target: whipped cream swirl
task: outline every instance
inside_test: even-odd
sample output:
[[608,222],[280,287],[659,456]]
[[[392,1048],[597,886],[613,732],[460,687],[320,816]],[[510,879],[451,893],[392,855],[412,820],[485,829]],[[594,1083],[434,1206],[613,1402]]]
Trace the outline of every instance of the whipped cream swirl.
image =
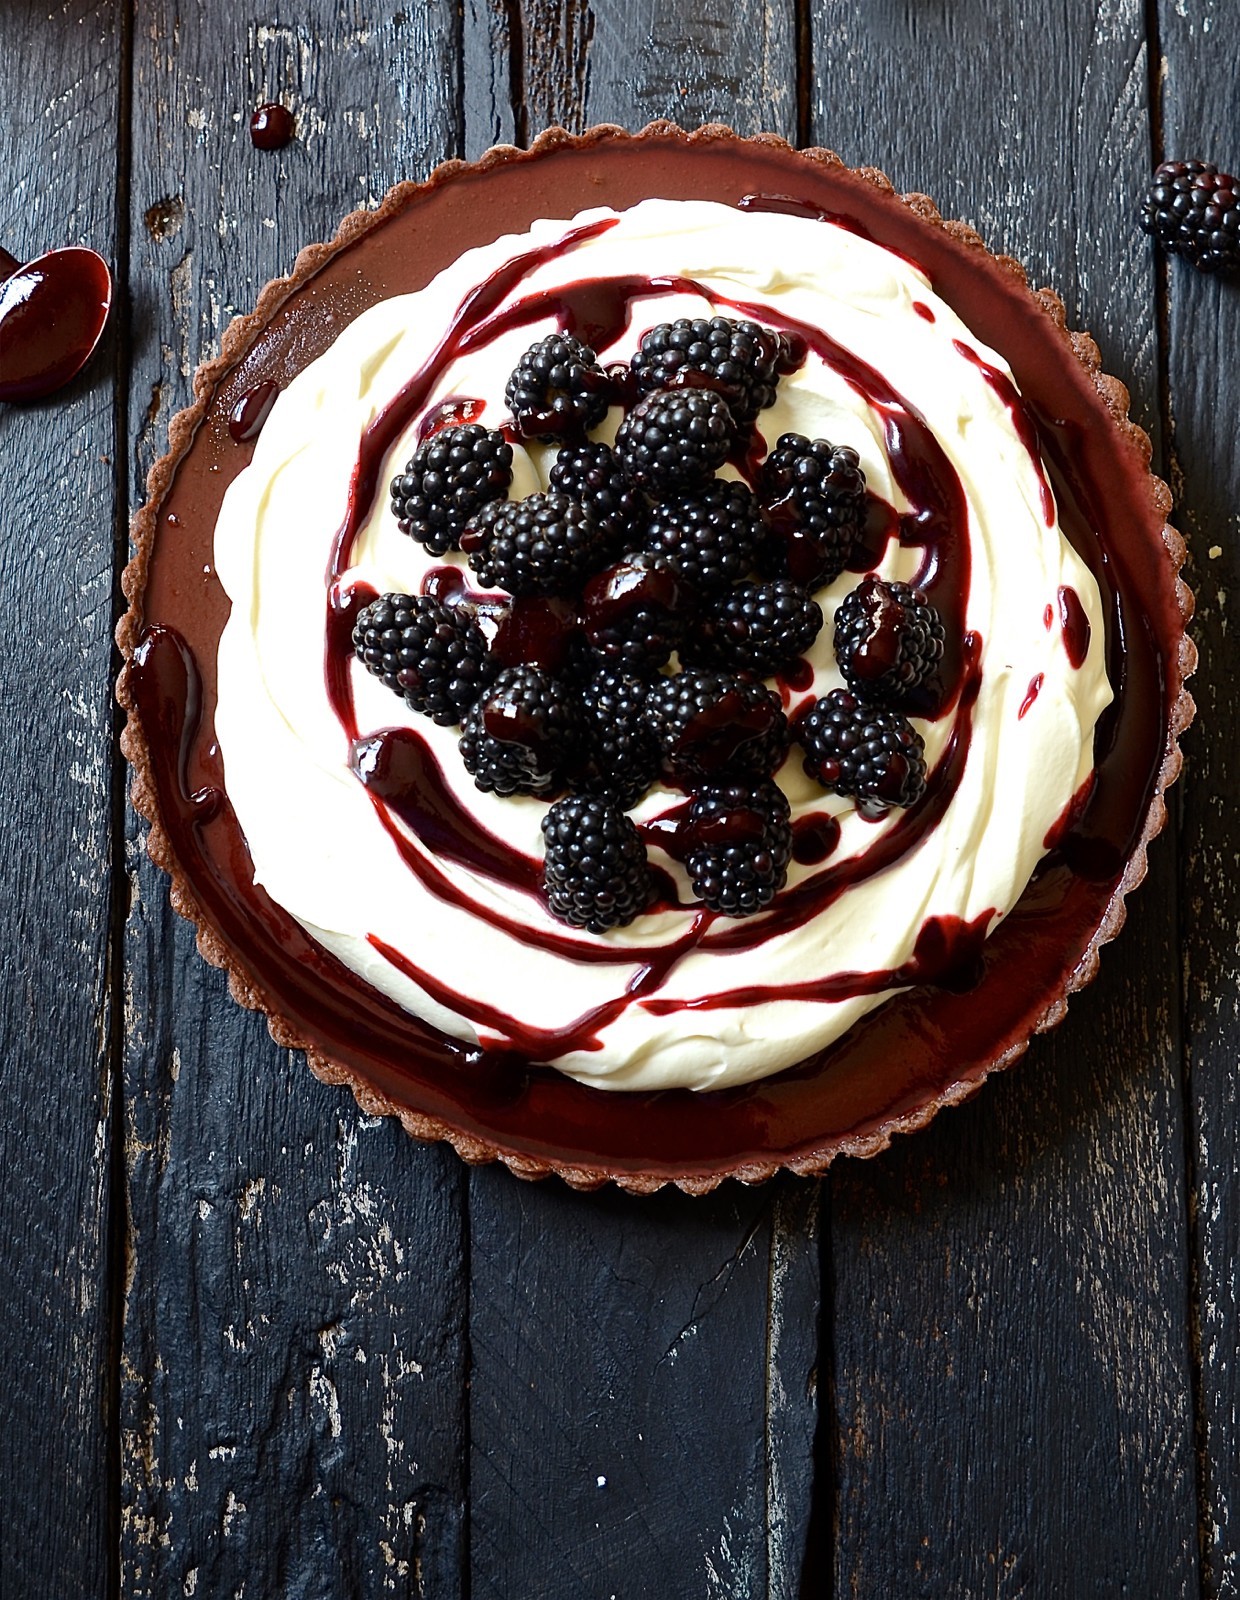
[[[604,1089],[713,1088],[755,1080],[818,1053],[899,988],[937,975],[930,954],[958,928],[990,933],[1020,898],[1058,820],[1091,777],[1095,721],[1110,700],[1099,589],[1061,530],[1031,430],[1003,358],[981,344],[913,264],[834,221],[652,199],[626,211],[547,221],[464,254],[420,292],[388,299],[361,315],[278,398],[247,467],[228,491],[215,532],[215,565],[233,608],[219,645],[216,724],[229,798],[245,834],[259,884],[317,940],[376,989],[454,1038],[521,1052]],[[903,537],[884,540],[873,569],[883,578],[925,582],[927,558],[899,449],[899,417],[928,436],[956,479],[966,592],[953,597],[964,626],[967,683],[937,720],[916,720],[932,776],[925,817],[897,811],[876,824],[805,777],[795,745],[777,777],[802,828],[836,841],[827,860],[795,861],[771,911],[737,925],[695,907],[684,871],[652,843],[651,858],[675,880],[681,899],[602,937],[567,929],[551,917],[535,888],[545,802],[480,793],[458,758],[455,731],[417,716],[353,660],[324,666],[327,608],[353,587],[418,593],[430,570],[464,560],[432,557],[398,530],[384,488],[416,448],[419,424],[445,401],[474,400],[472,420],[500,427],[505,381],[525,347],[556,327],[575,286],[647,282],[600,360],[626,361],[648,328],[679,316],[741,315],[825,334],[756,425],[769,445],[787,431],[855,447],[871,491],[905,520]],[[440,807],[464,816],[525,872],[498,874],[401,822],[358,781],[353,739],[407,727],[438,772]],[[376,493],[341,551],[363,440],[418,372],[433,378],[384,459]],[[850,570],[817,595],[826,619],[803,678],[779,684],[789,716],[842,682],[831,649],[833,611],[860,576]],[[545,488],[552,449],[515,446],[513,498]],[[495,289],[480,336],[443,346],[480,284]],[[671,813],[684,798],[656,785],[632,814],[640,824]],[[343,725],[332,675],[346,675],[356,728]],[[614,410],[594,436],[612,440],[621,415]]]

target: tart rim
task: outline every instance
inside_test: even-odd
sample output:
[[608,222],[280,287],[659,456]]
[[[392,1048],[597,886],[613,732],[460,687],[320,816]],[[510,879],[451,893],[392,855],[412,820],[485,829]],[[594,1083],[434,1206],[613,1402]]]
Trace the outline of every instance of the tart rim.
[[[1185,682],[1196,666],[1197,649],[1185,630],[1193,612],[1193,597],[1181,574],[1187,546],[1167,520],[1173,501],[1168,487],[1149,470],[1153,447],[1147,434],[1127,416],[1131,396],[1123,382],[1103,372],[1099,350],[1089,333],[1068,329],[1064,303],[1052,288],[1031,289],[1024,267],[1010,255],[991,253],[973,226],[943,218],[932,200],[917,191],[900,194],[882,171],[870,166],[850,168],[828,148],[799,149],[776,134],[742,136],[718,122],[690,131],[658,119],[635,133],[605,122],[576,135],[556,126],[543,131],[525,151],[510,145],[495,145],[473,163],[453,158],[437,165],[423,182],[404,181],[390,189],[376,209],[348,213],[329,242],[308,245],[298,253],[291,273],[265,284],[251,312],[235,317],[224,331],[218,356],[199,365],[193,377],[193,402],[170,419],[167,451],[152,465],[146,480],[147,500],[131,519],[134,552],[120,579],[129,608],[117,624],[116,639],[124,660],[115,693],[127,716],[119,744],[132,769],[130,793],[135,810],[150,824],[146,853],[170,878],[169,898],[174,910],[195,926],[198,953],[225,972],[234,1002],[265,1014],[271,1036],[280,1047],[303,1050],[313,1074],[325,1083],[348,1085],[364,1114],[397,1116],[408,1134],[423,1141],[446,1141],[470,1165],[499,1160],[518,1176],[535,1180],[556,1173],[575,1189],[591,1190],[610,1182],[632,1193],[652,1193],[669,1182],[688,1193],[707,1193],[729,1176],[750,1184],[764,1181],[785,1169],[804,1175],[822,1174],[839,1154],[871,1156],[888,1147],[895,1135],[926,1127],[942,1106],[962,1103],[1027,1050],[1032,1037],[1060,1024],[1069,998],[1096,977],[1101,947],[1116,936],[1126,920],[1126,896],[1146,877],[1148,844],[1166,824],[1165,791],[1182,769],[1179,739],[1196,712]],[[305,1039],[263,992],[207,918],[162,826],[152,774],[152,756],[129,683],[129,665],[144,624],[143,600],[162,504],[222,381],[248,355],[278,311],[331,259],[433,190],[461,174],[523,164],[547,151],[653,138],[676,139],[688,145],[715,143],[764,147],[850,173],[969,250],[982,251],[1041,309],[1090,381],[1124,444],[1135,453],[1158,521],[1181,624],[1162,755],[1140,832],[1099,923],[1076,966],[1024,1035],[971,1075],[950,1084],[914,1109],[886,1117],[864,1134],[832,1137],[809,1153],[777,1160],[739,1159],[707,1174],[619,1171],[504,1148],[428,1114],[395,1103],[356,1069],[334,1060]]]

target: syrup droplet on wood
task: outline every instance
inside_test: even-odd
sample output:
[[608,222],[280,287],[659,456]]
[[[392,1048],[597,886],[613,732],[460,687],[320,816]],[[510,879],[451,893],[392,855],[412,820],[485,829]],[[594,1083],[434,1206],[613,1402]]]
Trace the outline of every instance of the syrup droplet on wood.
[[267,103],[260,106],[252,113],[249,126],[251,141],[256,149],[272,151],[286,147],[294,138],[296,129],[295,119],[291,111],[277,103]]

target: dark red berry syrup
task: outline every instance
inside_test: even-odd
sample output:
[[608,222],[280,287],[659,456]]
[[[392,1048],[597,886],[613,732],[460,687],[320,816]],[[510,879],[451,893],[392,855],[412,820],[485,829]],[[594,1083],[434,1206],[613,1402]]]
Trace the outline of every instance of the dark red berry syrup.
[[292,112],[279,103],[266,103],[255,109],[250,118],[249,127],[251,142],[255,148],[265,151],[275,151],[286,147],[295,137],[296,123]]
[[32,401],[47,397],[67,384],[89,360],[107,324],[113,290],[111,273],[100,255],[86,248],[69,248],[50,252],[23,266],[0,250],[0,401]]
[[273,380],[264,380],[243,394],[233,407],[228,420],[228,430],[231,437],[236,443],[251,443],[258,437],[280,392],[279,387]]

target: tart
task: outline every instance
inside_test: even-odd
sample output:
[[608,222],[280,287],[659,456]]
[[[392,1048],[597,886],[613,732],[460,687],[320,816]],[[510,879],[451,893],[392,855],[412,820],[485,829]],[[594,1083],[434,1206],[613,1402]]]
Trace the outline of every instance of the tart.
[[[220,358],[201,369],[136,522],[120,689],[136,806],[151,823],[149,849],[238,1001],[266,1011],[274,1038],[421,1138],[448,1138],[467,1160],[503,1159],[516,1173],[645,1190],[822,1170],[839,1153],[869,1154],[974,1090],[1060,1017],[1120,925],[1177,769],[1193,653],[1167,490],[1148,473],[1149,446],[1087,336],[1067,333],[1062,305],[921,196],[897,197],[883,176],[774,139],[653,124],[636,136],[608,126],[446,166],[349,220],[229,329]],[[793,808],[791,863],[760,904],[706,909],[674,839],[718,836],[719,798],[685,798],[684,731],[719,675],[691,664],[711,640],[696,598],[676,675],[655,664],[649,721],[672,730],[660,782],[624,798],[659,868],[620,926],[597,926],[539,898],[539,835],[552,780],[507,801],[479,774],[480,706],[421,717],[364,670],[351,645],[366,605],[388,590],[460,600],[509,638],[508,675],[542,668],[549,611],[561,650],[601,647],[585,601],[605,561],[632,562],[616,549],[520,609],[522,530],[511,532],[499,577],[471,547],[500,540],[481,512],[455,543],[406,539],[385,491],[437,428],[502,425],[523,346],[559,328],[638,372],[654,325],[718,311],[789,341],[782,369],[720,460],[702,467],[721,505],[766,481],[786,440],[833,437],[863,460],[870,505],[843,570],[811,580],[828,623],[802,655],[739,696],[750,719],[775,695],[798,740],[776,775]],[[935,648],[936,698],[905,706],[924,751],[924,784],[878,806],[841,785],[828,748],[842,695],[865,694],[848,641],[897,590]],[[663,415],[613,377],[613,407],[580,423],[651,475]],[[557,451],[516,430],[511,499],[545,492]],[[654,477],[644,527],[678,540],[697,515]],[[663,411],[707,426],[716,398],[690,382]]]

